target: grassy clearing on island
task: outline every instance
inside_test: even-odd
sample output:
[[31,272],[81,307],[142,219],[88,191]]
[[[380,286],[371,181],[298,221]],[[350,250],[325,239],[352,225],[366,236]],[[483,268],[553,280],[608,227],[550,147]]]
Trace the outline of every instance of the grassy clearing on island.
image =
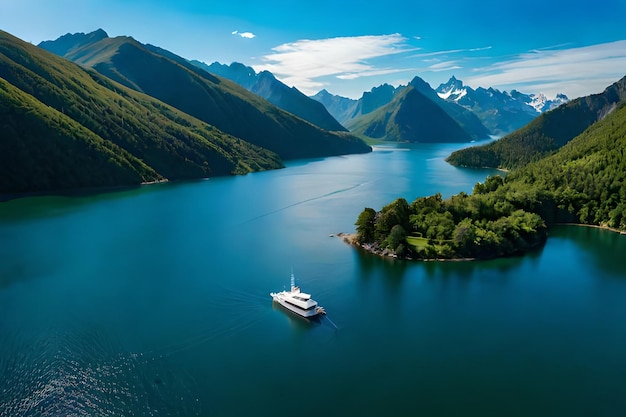
[[428,244],[428,240],[427,238],[411,236],[407,236],[406,239],[407,243],[413,247],[417,252],[421,249],[425,249]]

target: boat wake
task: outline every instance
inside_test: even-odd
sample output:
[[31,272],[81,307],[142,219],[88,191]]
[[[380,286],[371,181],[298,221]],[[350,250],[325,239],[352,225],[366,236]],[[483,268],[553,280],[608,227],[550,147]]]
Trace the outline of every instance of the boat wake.
[[265,213],[259,215],[244,221],[240,225],[240,226],[257,220],[289,209],[300,205],[319,200],[327,198],[335,195],[351,191],[364,185],[368,183],[364,182],[348,187],[340,189],[320,195],[299,201],[293,203]]
[[338,330],[338,326],[326,315],[324,315],[323,318],[327,320],[335,329],[336,330]]

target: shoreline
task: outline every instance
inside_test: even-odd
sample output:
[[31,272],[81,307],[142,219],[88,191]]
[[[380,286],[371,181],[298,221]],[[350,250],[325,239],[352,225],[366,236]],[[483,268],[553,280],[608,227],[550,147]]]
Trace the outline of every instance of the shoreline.
[[626,231],[609,227],[608,226],[596,225],[577,223],[555,223],[552,225],[557,226],[571,226],[586,227],[599,229],[606,230],[612,232],[617,233],[621,235],[626,235]]
[[[348,244],[362,249],[373,255],[379,256],[383,258],[399,259],[400,260],[424,262],[464,262],[482,260],[482,258],[435,258],[431,259],[419,258],[401,258],[394,254],[377,251],[371,249],[356,242],[357,233],[348,233],[340,232],[338,233],[330,234],[329,237],[338,237]],[[485,260],[490,259],[495,259],[493,258],[485,258]]]
[[[495,259],[499,257],[487,258],[450,258],[452,259],[442,258],[427,259],[421,258],[400,258],[394,254],[374,250],[370,247],[359,244],[356,240],[357,234],[355,233],[348,233],[340,232],[328,235],[331,237],[339,237],[346,243],[352,246],[355,246],[371,254],[386,258],[399,259],[411,261],[432,262],[432,261],[441,262],[461,262],[483,260]],[[569,226],[586,227],[604,230],[626,236],[626,231],[624,231],[606,226],[575,223],[554,223],[553,226]]]

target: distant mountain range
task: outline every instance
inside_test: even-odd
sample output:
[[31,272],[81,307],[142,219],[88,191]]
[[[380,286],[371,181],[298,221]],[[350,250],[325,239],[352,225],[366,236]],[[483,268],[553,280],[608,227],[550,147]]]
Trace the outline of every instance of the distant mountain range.
[[[245,100],[254,101],[252,96],[264,98],[279,108],[328,131],[350,131],[356,134],[389,141],[466,141],[483,139],[493,135],[503,135],[525,126],[540,114],[567,101],[567,97],[560,95],[554,100],[549,100],[542,94],[525,94],[515,90],[509,93],[490,88],[470,88],[454,77],[435,89],[418,76],[404,86],[395,87],[385,84],[363,93],[359,101],[333,95],[324,90],[309,98],[294,87],[288,87],[267,71],[256,73],[254,69],[238,62],[227,65],[215,62],[210,65],[197,61],[190,61],[155,46],[142,44],[129,37],[109,38],[105,31],[99,30],[88,34],[68,34],[54,41],[41,42],[40,46],[82,65],[90,66],[107,76],[130,87],[156,97],[231,134],[272,150],[278,151],[263,140],[269,135],[253,135],[259,130],[244,132],[245,124],[240,120],[234,123],[226,122],[241,114],[238,108],[210,107],[202,104],[203,100],[195,86],[210,80],[209,87],[224,93],[224,86],[232,90],[233,85],[214,81],[224,77],[251,93]],[[155,82],[162,75],[173,76],[176,72],[167,62],[172,62],[194,74],[191,81],[184,72],[177,75],[176,90],[186,86],[190,93],[177,95],[172,85]],[[283,157],[300,157],[293,148],[292,153],[278,152]],[[411,88],[425,97],[415,101],[416,93],[403,91]],[[167,58],[168,61],[155,60],[154,56]],[[432,103],[444,112],[433,110]],[[198,82],[198,76],[205,81]]]
[[409,86],[398,93],[391,102],[369,113],[351,121],[349,126],[353,132],[375,138],[389,141],[414,142],[466,142],[479,137],[473,137],[463,126],[441,107],[413,86]]
[[487,138],[491,133],[474,113],[452,101],[447,101],[439,97],[437,93],[429,84],[419,77],[414,77],[408,85],[396,88],[387,84],[382,85],[364,93],[361,99],[355,100],[332,95],[324,90],[312,97],[325,105],[332,114],[352,132],[388,141],[429,142],[462,142]]
[[485,126],[495,135],[500,135],[509,133],[525,125],[542,113],[567,102],[569,98],[562,94],[558,94],[555,100],[548,100],[544,94],[525,94],[515,90],[508,92],[490,88],[485,89],[480,87],[475,90],[467,86],[453,76],[447,83],[439,85],[436,92],[442,99],[456,103],[470,110],[479,117]]
[[237,83],[253,93],[266,99],[278,107],[304,119],[324,129],[332,131],[347,131],[328,111],[321,103],[307,96],[294,87],[289,87],[275,78],[269,71],[262,71],[257,74],[252,68],[236,62],[226,65],[215,62],[210,65],[192,59],[191,63],[209,72],[229,79]]
[[[482,88],[473,89],[463,85],[463,82],[453,77],[446,83],[439,85],[435,90],[419,77],[415,77],[407,86],[394,87],[388,84],[384,84],[364,93],[360,99],[356,100],[334,95],[323,89],[311,98],[323,103],[329,111],[339,122],[348,127],[361,124],[357,119],[391,102],[398,93],[409,86],[419,87],[418,89],[433,101],[443,107],[448,111],[454,111],[454,107],[443,105],[440,100],[456,104],[473,113],[491,135],[502,135],[513,131],[525,125],[543,112],[559,106],[569,100],[565,95],[559,94],[555,100],[549,100],[542,94],[525,94],[514,90],[510,93],[501,91],[491,88],[486,89]],[[472,137],[481,136],[480,129],[470,132]]]
[[[540,114],[568,101],[565,95],[560,94],[553,100],[549,100],[542,94],[527,94],[514,90],[509,93],[490,88],[471,89],[454,77],[435,89],[419,77],[415,77],[407,86],[394,87],[385,83],[365,93],[357,100],[334,95],[324,90],[309,98],[294,87],[288,87],[267,71],[256,73],[253,68],[237,62],[227,65],[216,62],[210,65],[197,61],[189,61],[194,65],[234,81],[250,91],[263,97],[279,107],[328,130],[342,130],[346,128],[354,133],[368,136],[375,132],[379,135],[374,138],[397,141],[459,141],[483,139],[491,135],[502,135],[513,131],[527,124]],[[379,119],[374,126],[366,126],[368,120],[377,119],[372,113],[379,110],[383,114],[395,113],[387,107],[402,90],[410,86],[414,87],[446,112],[464,131],[460,133],[452,126],[447,126],[445,120],[437,120],[434,128],[429,127],[417,136],[405,135],[415,130],[410,126],[402,127],[395,120],[390,127],[381,129]],[[417,120],[423,117],[419,108],[413,108],[412,124],[421,125],[434,120]],[[313,105],[311,101],[322,104],[323,108]],[[436,136],[426,137],[433,132],[437,132]],[[457,132],[452,138],[448,133]]]

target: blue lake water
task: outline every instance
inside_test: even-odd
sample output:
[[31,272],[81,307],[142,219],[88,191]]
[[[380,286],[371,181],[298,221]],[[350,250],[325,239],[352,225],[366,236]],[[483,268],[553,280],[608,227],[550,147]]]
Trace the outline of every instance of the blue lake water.
[[[570,226],[553,228],[546,246],[526,256],[479,262],[407,262],[380,258],[360,251],[329,234],[354,231],[354,221],[365,206],[378,209],[400,196],[409,200],[441,191],[444,197],[467,191],[493,171],[458,169],[442,160],[460,144],[384,147],[370,154],[293,162],[285,169],[236,177],[157,185],[93,195],[24,198],[0,204],[0,416],[115,415],[156,416],[270,416],[292,413],[302,416],[336,415],[511,416],[626,416],[626,236],[602,230]],[[300,286],[326,308],[329,320],[307,322],[273,306],[268,293],[288,286],[292,266]]]

